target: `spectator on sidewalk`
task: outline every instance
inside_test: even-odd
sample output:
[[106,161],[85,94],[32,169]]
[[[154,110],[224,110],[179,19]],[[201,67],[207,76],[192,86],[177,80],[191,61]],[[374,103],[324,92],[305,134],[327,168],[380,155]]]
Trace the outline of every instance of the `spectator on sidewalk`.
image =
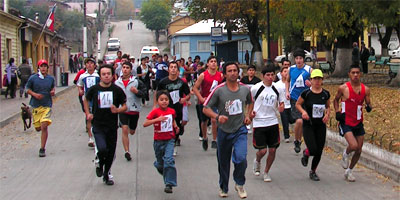
[[7,81],[8,83],[5,95],[5,97],[7,100],[9,91],[10,91],[10,94],[11,98],[15,98],[16,94],[17,76],[17,67],[14,63],[14,58],[10,58],[8,63],[6,66]]
[[247,65],[251,64],[249,62],[249,56],[250,58],[248,50],[246,50],[245,57],[246,65]]
[[354,42],[353,44],[352,59],[352,64],[355,65],[359,66],[360,58],[360,53],[357,42]]
[[362,66],[362,70],[364,74],[368,74],[368,59],[370,55],[370,54],[369,50],[365,47],[365,43],[363,41],[362,44],[360,54],[360,58]]
[[27,60],[24,58],[22,59],[22,63],[18,68],[18,75],[21,81],[20,86],[20,97],[22,98],[23,93],[27,99],[28,95],[25,90],[25,87],[27,82],[29,78],[32,74],[32,70],[30,66],[27,64]]

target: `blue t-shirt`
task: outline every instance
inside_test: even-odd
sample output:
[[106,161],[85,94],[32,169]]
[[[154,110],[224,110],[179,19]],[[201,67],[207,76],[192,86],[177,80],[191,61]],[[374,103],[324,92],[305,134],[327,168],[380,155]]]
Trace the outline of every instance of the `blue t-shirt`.
[[30,104],[33,108],[36,108],[41,106],[46,107],[52,107],[52,99],[50,93],[52,89],[53,89],[55,85],[55,81],[54,77],[50,75],[46,75],[43,79],[39,78],[39,74],[35,74],[31,76],[30,77],[26,85],[26,88],[31,90],[36,93],[41,94],[43,95],[43,99],[39,100],[33,97],[31,97]]
[[184,74],[185,70],[183,67],[179,67],[179,78],[184,78]]
[[310,75],[311,67],[308,65],[304,65],[304,67],[303,68],[299,68],[295,65],[292,65],[289,70],[290,80],[290,89],[289,87],[290,97],[292,99],[297,100],[301,93],[302,92],[306,89],[309,88],[305,83],[305,81],[310,79]]
[[157,63],[155,67],[156,67],[157,71],[156,72],[156,80],[161,80],[166,77],[168,76],[168,67],[165,62],[160,62],[162,63]]

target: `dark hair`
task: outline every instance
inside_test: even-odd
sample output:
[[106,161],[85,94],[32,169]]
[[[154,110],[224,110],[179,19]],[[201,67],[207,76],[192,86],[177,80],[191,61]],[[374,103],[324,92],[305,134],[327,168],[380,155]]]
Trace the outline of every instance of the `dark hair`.
[[158,55],[157,60],[159,58],[163,58],[163,56],[162,55]]
[[143,58],[142,57],[140,61],[146,60],[148,58],[144,57]]
[[177,65],[178,68],[178,66],[177,62],[173,61],[172,61],[168,63],[168,69],[172,63],[173,64]]
[[249,69],[253,69],[256,70],[256,66],[252,65],[250,65],[249,67],[248,65],[247,72]]
[[361,72],[361,70],[360,66],[356,64],[352,64],[349,68],[349,72],[354,68],[356,68],[360,70]]
[[262,71],[262,73],[263,77],[266,73],[272,73],[270,72],[275,73],[275,66],[271,63],[272,64],[268,64]]
[[129,56],[127,54],[123,54],[121,58],[124,58],[129,59]]
[[149,57],[147,56],[144,57],[145,59],[149,59]]
[[199,65],[202,66],[204,65],[204,62],[199,62],[198,65],[199,67]]
[[300,49],[296,49],[293,54],[295,58],[298,56],[304,57],[302,58],[304,59],[305,58],[305,54],[304,50]]
[[22,58],[22,63],[25,64],[27,63],[27,59],[26,58]]
[[184,62],[186,60],[183,58],[183,57],[179,59]]
[[102,60],[98,60],[98,65],[103,65],[104,62]]
[[9,60],[9,64],[15,63],[13,62],[15,61],[14,58],[10,58]]
[[159,98],[161,95],[166,95],[168,97],[168,101],[170,97],[168,91],[166,90],[159,90],[158,92],[157,90],[156,97],[157,102]]
[[223,66],[223,74],[226,74],[226,70],[227,66],[231,65],[235,65],[237,67],[238,73],[239,71],[239,67],[237,63],[230,61],[228,62],[226,62]]
[[99,70],[99,74],[101,78],[101,71],[103,68],[107,68],[111,70],[111,74],[114,75],[114,70],[113,66],[109,65],[110,64],[107,64],[100,66]]
[[212,59],[216,59],[216,57],[215,56],[211,56],[207,59],[207,63]]
[[281,61],[282,66],[284,63],[285,62],[289,62],[290,65],[291,63],[291,61],[285,58],[284,57]]
[[201,59],[199,55],[196,55],[195,58],[195,60],[198,59],[200,60]]
[[289,67],[282,67],[280,70],[280,72],[283,72],[284,69],[289,69]]
[[126,62],[125,62],[121,65],[128,65],[130,68],[131,70],[133,68],[131,63],[128,61]]
[[117,51],[117,54],[120,53],[122,54],[122,51],[118,50],[120,51]]
[[167,54],[164,54],[164,58],[165,56],[169,57],[168,56]]

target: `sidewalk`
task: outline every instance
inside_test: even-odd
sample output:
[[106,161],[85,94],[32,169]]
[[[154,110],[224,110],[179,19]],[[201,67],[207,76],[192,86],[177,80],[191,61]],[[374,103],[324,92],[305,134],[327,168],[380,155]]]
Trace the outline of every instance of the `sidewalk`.
[[[19,95],[19,87],[16,93],[16,98],[12,99],[5,99],[5,95],[1,95],[0,100],[0,128],[2,128],[9,123],[15,119],[20,116],[21,109],[20,108],[23,102],[27,105],[29,105],[30,96],[27,98],[24,97],[20,98]],[[56,87],[56,96],[68,91],[68,89],[74,88],[75,84],[73,84],[73,79],[75,78],[76,74],[77,73],[69,73],[68,82],[68,86],[64,87]]]

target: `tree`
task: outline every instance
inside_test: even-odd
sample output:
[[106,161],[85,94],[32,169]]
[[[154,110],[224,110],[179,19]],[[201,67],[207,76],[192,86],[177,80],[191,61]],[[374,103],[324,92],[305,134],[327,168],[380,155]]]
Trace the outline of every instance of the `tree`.
[[132,0],[117,0],[116,3],[115,14],[116,12],[116,17],[121,20],[126,20],[133,16],[135,11],[134,4]]
[[154,0],[149,0],[144,2],[143,1],[142,8],[140,14],[141,19],[146,26],[146,28],[156,32],[155,33],[156,43],[160,42],[159,41],[159,31],[166,28],[166,27],[170,21],[171,17],[171,6],[164,1]]

